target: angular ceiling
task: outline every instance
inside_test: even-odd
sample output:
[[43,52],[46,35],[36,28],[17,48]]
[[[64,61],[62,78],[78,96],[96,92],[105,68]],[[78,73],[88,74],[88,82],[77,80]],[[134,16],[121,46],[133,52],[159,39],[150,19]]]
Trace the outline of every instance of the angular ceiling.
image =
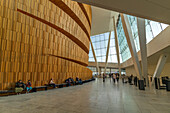
[[168,24],[170,24],[170,0],[73,0],[79,2],[84,3],[95,6],[102,8],[107,9],[114,11],[131,15],[143,18],[160,22]]
[[118,16],[119,13],[113,11],[102,9],[104,8],[100,8],[92,6],[92,25],[91,32],[91,36],[103,33],[108,32],[113,30],[113,16],[115,17],[115,21],[117,20]]

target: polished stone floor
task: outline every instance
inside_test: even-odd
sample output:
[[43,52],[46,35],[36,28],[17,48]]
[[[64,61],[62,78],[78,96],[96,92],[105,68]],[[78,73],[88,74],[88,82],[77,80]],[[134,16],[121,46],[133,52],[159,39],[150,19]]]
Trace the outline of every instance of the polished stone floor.
[[170,92],[166,92],[165,90],[154,90],[146,89],[145,91],[141,91],[137,88],[128,84],[122,84],[120,80],[120,83],[115,84],[108,78],[104,84],[101,79],[98,79],[89,83],[79,86],[74,86],[66,88],[55,89],[46,91],[42,91],[34,93],[17,95],[13,96],[4,97],[0,97],[0,113],[170,113]]

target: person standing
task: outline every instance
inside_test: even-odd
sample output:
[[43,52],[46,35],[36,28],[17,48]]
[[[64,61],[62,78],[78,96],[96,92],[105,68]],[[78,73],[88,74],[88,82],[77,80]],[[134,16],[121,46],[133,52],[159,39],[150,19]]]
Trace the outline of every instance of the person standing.
[[115,73],[114,75],[113,73],[113,81],[115,84],[116,77]]
[[119,74],[116,74],[117,84],[119,81]]
[[122,83],[125,83],[124,78],[125,80],[125,74],[123,74],[122,77]]
[[105,74],[103,72],[103,82],[105,82]]
[[129,83],[132,84],[133,74],[131,74],[131,76],[129,78]]

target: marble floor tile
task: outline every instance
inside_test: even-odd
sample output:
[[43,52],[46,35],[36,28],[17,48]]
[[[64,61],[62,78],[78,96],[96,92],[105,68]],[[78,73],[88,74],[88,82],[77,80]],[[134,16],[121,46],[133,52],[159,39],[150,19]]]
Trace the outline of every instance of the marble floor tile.
[[108,78],[104,84],[101,78],[94,81],[81,85],[68,87],[44,91],[41,91],[34,93],[17,95],[13,96],[4,97],[0,97],[0,113],[55,113],[170,113],[170,93],[164,90],[157,90],[148,88],[144,91],[139,90],[138,88],[132,85],[126,84],[122,84],[120,79],[120,82],[114,84],[113,81]]

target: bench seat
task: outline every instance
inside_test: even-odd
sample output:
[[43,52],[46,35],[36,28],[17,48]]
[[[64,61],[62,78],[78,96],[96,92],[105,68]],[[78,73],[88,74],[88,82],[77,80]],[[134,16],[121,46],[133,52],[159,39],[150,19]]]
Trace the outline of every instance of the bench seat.
[[61,88],[68,86],[67,85],[67,83],[63,83],[61,84],[56,84],[56,87]]
[[32,89],[33,92],[37,92],[37,89],[42,89],[47,90],[47,86],[37,86]]

